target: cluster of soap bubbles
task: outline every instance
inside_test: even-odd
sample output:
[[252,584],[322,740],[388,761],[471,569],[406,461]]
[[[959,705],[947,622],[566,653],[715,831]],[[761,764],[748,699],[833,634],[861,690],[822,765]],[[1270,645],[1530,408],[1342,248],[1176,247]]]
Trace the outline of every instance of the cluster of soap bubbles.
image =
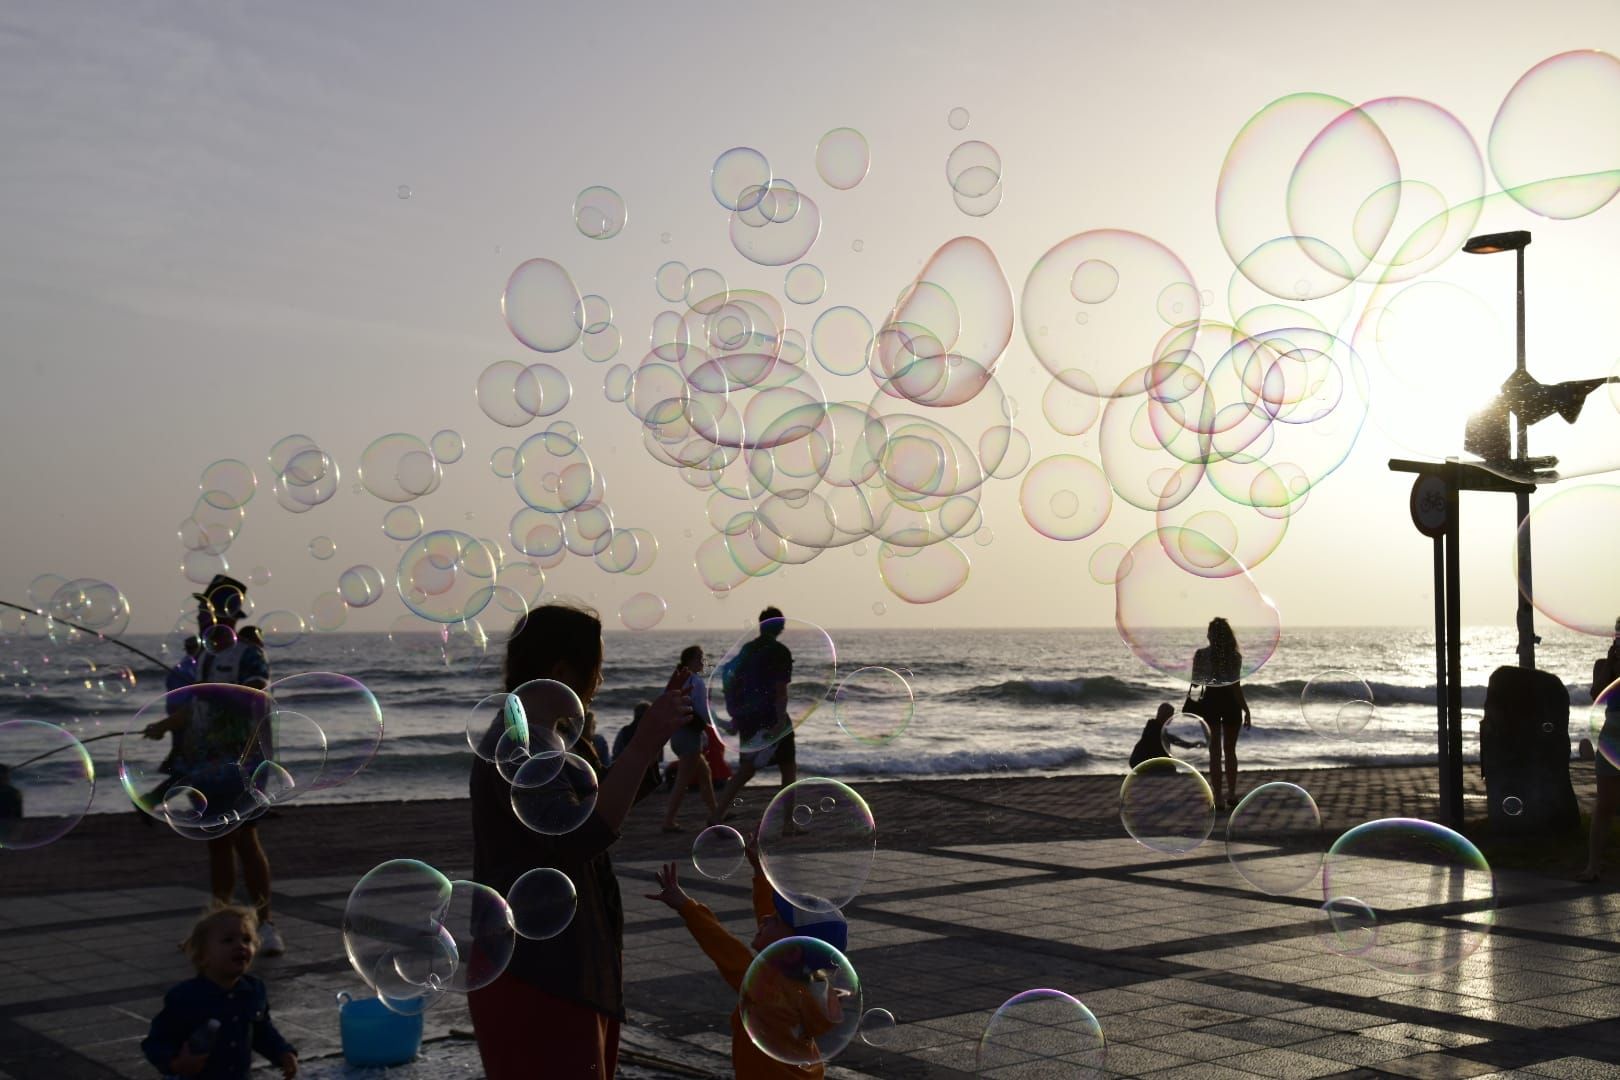
[[481,759],[494,765],[501,778],[511,785],[510,800],[514,815],[524,826],[540,834],[554,836],[570,833],[585,823],[595,809],[599,782],[594,768],[584,757],[571,753],[586,727],[585,709],[576,693],[565,684],[545,678],[526,682],[509,693],[494,694],[477,703],[468,714],[466,735],[470,748]]
[[24,850],[40,847],[59,839],[77,825],[89,807],[95,788],[95,770],[89,754],[76,736],[57,724],[35,719],[17,719],[0,722],[0,798],[6,812],[0,813],[0,850]]
[[[123,789],[137,809],[186,837],[200,839],[222,836],[263,815],[270,808],[310,793],[339,787],[354,778],[375,757],[383,736],[382,711],[369,689],[353,678],[333,672],[305,672],[276,680],[262,690],[232,683],[196,683],[167,693],[147,703],[126,722],[119,745],[118,772]],[[171,757],[170,729],[186,732],[180,757]]]

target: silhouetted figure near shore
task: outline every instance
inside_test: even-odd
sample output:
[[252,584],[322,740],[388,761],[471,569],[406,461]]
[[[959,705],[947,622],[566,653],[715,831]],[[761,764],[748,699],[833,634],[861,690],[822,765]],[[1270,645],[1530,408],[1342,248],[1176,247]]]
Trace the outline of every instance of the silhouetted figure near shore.
[[[1576,877],[1581,882],[1594,882],[1600,877],[1604,850],[1613,818],[1620,807],[1620,769],[1611,758],[1620,748],[1620,692],[1616,692],[1607,703],[1604,722],[1595,755],[1596,798],[1590,824],[1587,865]],[[1594,662],[1590,692],[1595,701],[1620,675],[1620,636],[1616,636],[1606,655]],[[1616,631],[1620,635],[1620,620],[1616,621]]]
[[1214,617],[1207,626],[1208,646],[1194,652],[1192,682],[1184,711],[1203,717],[1210,727],[1209,748],[1210,752],[1209,783],[1216,800],[1220,804],[1221,778],[1224,773],[1226,788],[1225,809],[1235,808],[1237,801],[1237,744],[1241,731],[1251,728],[1251,714],[1240,683],[1241,654],[1229,623],[1224,617]]

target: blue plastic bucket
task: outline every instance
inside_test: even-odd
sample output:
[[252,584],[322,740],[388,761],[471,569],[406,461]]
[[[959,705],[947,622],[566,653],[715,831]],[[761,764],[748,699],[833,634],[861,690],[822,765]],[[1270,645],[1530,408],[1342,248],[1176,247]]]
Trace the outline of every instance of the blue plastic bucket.
[[423,1034],[423,1020],[421,1015],[402,1015],[389,1011],[377,997],[355,998],[345,992],[337,995],[340,1012],[341,1043],[345,1059],[350,1065],[366,1067],[399,1065],[413,1060],[419,1052]]

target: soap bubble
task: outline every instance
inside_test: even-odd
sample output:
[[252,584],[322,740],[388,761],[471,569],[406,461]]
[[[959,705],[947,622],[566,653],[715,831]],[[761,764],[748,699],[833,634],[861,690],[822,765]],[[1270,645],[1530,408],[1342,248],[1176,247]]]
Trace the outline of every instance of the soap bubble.
[[1524,809],[1523,800],[1516,796],[1506,796],[1502,801],[1502,809],[1504,814],[1515,817],[1521,815]]
[[999,184],[1001,173],[1001,161],[999,153],[987,143],[976,139],[959,144],[948,156],[946,167],[947,178],[956,193],[972,198],[985,195]]
[[762,153],[749,147],[734,147],[718,156],[711,170],[711,190],[720,205],[731,211],[747,211],[757,206],[771,180],[771,167]]
[[[1571,630],[1601,638],[1615,638],[1617,631],[1616,616],[1620,608],[1612,589],[1595,588],[1590,568],[1590,545],[1594,537],[1620,536],[1620,485],[1589,483],[1563,489],[1535,503],[1520,529],[1522,534],[1534,536],[1534,588],[1529,598],[1539,612]],[[1517,543],[1512,555],[1517,578]]]
[[480,373],[475,389],[476,397],[480,410],[491,419],[505,427],[521,427],[532,421],[533,415],[516,401],[516,382],[528,368],[517,361],[503,360],[491,363]]
[[313,791],[335,788],[351,780],[373,760],[381,744],[384,731],[382,708],[368,687],[357,679],[336,672],[302,672],[273,681],[265,690],[270,700],[270,729],[275,732],[283,714],[304,718],[305,723],[313,722],[321,735],[318,768],[310,768],[316,763],[314,743],[309,741],[307,754],[298,747],[282,747],[277,739],[271,740],[278,761],[299,777],[311,777],[303,786]]
[[354,608],[366,607],[380,599],[386,590],[386,584],[382,572],[368,564],[360,564],[348,568],[339,577],[338,590],[347,605]]
[[423,522],[420,512],[414,507],[406,505],[392,507],[383,517],[382,530],[388,538],[398,541],[408,541],[416,539],[422,532]]
[[1103,525],[1112,507],[1112,493],[1101,469],[1093,462],[1073,454],[1058,454],[1043,459],[1028,470],[1020,486],[1020,506],[1025,518],[1036,531],[1049,538],[1064,541],[1078,540],[1090,535]]
[[88,808],[96,787],[93,761],[77,737],[57,725],[34,719],[16,719],[0,722],[0,765],[7,766],[3,779],[13,790],[5,795],[11,801],[6,813],[0,815],[0,850],[23,850],[41,847],[62,837],[79,823]]
[[531,259],[519,265],[510,276],[502,297],[502,312],[512,333],[521,343],[537,351],[549,353],[562,352],[578,341],[581,331],[573,317],[582,297],[566,269],[551,259]]
[[1126,778],[1121,789],[1121,820],[1128,834],[1139,843],[1152,850],[1170,854],[1183,854],[1200,846],[1209,836],[1215,821],[1215,798],[1207,782],[1196,768],[1178,759],[1161,757],[1147,760],[1136,766]]
[[308,547],[311,555],[318,560],[327,560],[333,557],[336,551],[336,544],[332,539],[324,535],[320,535],[313,538],[309,543]]
[[1328,929],[1332,936],[1329,942],[1329,950],[1344,956],[1364,956],[1378,943],[1378,921],[1376,915],[1368,905],[1353,897],[1336,897],[1325,902],[1321,909],[1328,920]]
[[238,459],[222,459],[211,464],[204,469],[199,480],[199,489],[204,500],[214,507],[222,509],[233,509],[244,506],[252,498],[257,486],[257,480],[251,467]]
[[571,924],[577,909],[577,894],[572,880],[560,870],[550,867],[537,867],[522,874],[507,891],[506,900],[511,910],[517,934],[529,940],[545,940],[556,936]]
[[715,825],[704,829],[693,842],[692,861],[695,869],[705,877],[717,880],[728,879],[743,866],[746,856],[746,842],[738,830],[726,825]]
[[[761,819],[758,835],[762,870],[779,895],[795,906],[807,911],[828,912],[841,909],[860,892],[867,879],[875,851],[876,827],[867,803],[850,787],[832,779],[811,777],[782,788],[767,807]],[[833,810],[813,813],[802,823],[797,807],[814,807],[824,795],[835,798]]]
[[452,464],[460,460],[465,450],[465,444],[460,434],[452,429],[442,429],[433,435],[429,443],[433,456],[442,464]]
[[1269,895],[1287,895],[1314,881],[1321,868],[1325,840],[1319,811],[1312,797],[1300,786],[1283,782],[1269,782],[1254,788],[1238,803],[1228,822],[1226,832],[1227,857],[1235,870],[1251,885]]
[[1335,669],[1316,674],[1302,688],[1300,702],[1301,714],[1307,726],[1316,734],[1330,737],[1351,737],[1363,731],[1374,715],[1371,689],[1361,677],[1350,671]]
[[1546,58],[1522,75],[1502,101],[1488,136],[1488,155],[1493,174],[1511,198],[1534,213],[1554,219],[1574,219],[1597,211],[1620,192],[1620,160],[1612,149],[1620,133],[1620,60],[1598,50],[1574,50]]
[[574,754],[537,753],[523,764],[511,778],[512,787],[511,800],[514,813],[525,826],[544,835],[563,835],[581,827],[595,809],[598,791],[596,774],[587,761]]
[[437,530],[422,535],[407,548],[399,562],[395,582],[397,590],[409,609],[426,620],[441,623],[456,623],[475,617],[488,603],[499,562],[498,551],[488,544],[459,531]]
[[286,610],[276,610],[259,617],[257,622],[266,646],[270,648],[283,648],[297,643],[308,630],[302,615]]
[[1620,768],[1620,680],[1611,683],[1597,694],[1588,713],[1587,734],[1597,754],[1611,765]]
[[865,177],[870,165],[870,152],[866,138],[854,128],[843,127],[830,130],[819,140],[816,150],[815,161],[818,174],[830,187],[841,190],[848,190],[858,185]]
[[[454,939],[449,939],[440,921],[449,909],[453,888],[452,882],[433,867],[417,860],[397,859],[383,862],[361,877],[349,894],[342,921],[342,935],[345,952],[354,971],[370,986],[389,997],[403,1000],[423,997],[428,974],[449,969],[460,959],[453,955]],[[403,972],[423,979],[413,985]]]
[[237,643],[237,635],[233,627],[227,624],[219,623],[208,628],[203,635],[203,644],[206,651],[215,654],[220,654],[232,648]]
[[1032,989],[1004,1001],[987,1024],[978,1044],[976,1063],[978,1072],[1009,1077],[1089,1077],[1102,1075],[1106,1060],[1106,1043],[1099,1020],[1080,1000],[1060,991],[1051,989]]
[[[756,630],[743,634],[714,665],[710,682],[711,704],[723,707],[723,716],[738,732],[731,735],[719,724],[723,740],[730,749],[750,754],[774,744],[804,724],[826,700],[837,681],[836,651],[829,635],[817,625],[787,617],[774,640],[777,648]],[[774,696],[778,683],[787,680],[787,722],[783,722],[775,715]]]
[[518,406],[531,415],[537,417],[551,416],[561,411],[571,399],[572,386],[566,375],[550,364],[540,363],[527,366],[514,382],[513,397]]
[[620,608],[620,620],[627,629],[635,631],[647,630],[657,625],[663,618],[667,610],[667,606],[664,600],[656,594],[648,592],[638,592],[627,599]]
[[[745,193],[743,199],[754,198],[754,205],[748,209],[735,211],[731,217],[730,237],[734,250],[754,263],[766,266],[782,266],[798,261],[809,251],[820,235],[821,219],[819,207],[811,197],[795,190],[784,181],[775,180],[758,197]],[[706,295],[688,288],[688,301]]]
[[617,235],[626,224],[627,213],[623,198],[613,189],[601,186],[592,186],[582,190],[575,199],[573,213],[576,226],[582,235],[597,240],[609,239]]
[[1043,394],[1042,411],[1050,426],[1060,434],[1075,436],[1083,434],[1094,425],[1100,412],[1099,395],[1090,375],[1078,369],[1067,369],[1058,377],[1054,377]]
[[683,262],[671,260],[660,265],[654,276],[655,290],[662,300],[673,304],[683,302],[687,296],[687,284],[689,269]]
[[785,277],[784,294],[791,302],[802,305],[814,304],[822,298],[826,287],[825,277],[819,267],[809,263],[799,263],[790,268]]
[[895,1040],[896,1019],[888,1009],[876,1008],[866,1011],[861,1019],[859,1033],[862,1041],[873,1047],[884,1048],[892,1046]]
[[809,342],[819,363],[829,372],[839,375],[857,374],[866,368],[874,339],[871,323],[859,309],[847,306],[836,306],[827,309],[820,314],[813,325]]
[[963,130],[970,124],[970,112],[964,107],[954,107],[949,112],[947,118],[948,125],[954,130]]
[[1376,919],[1376,941],[1363,955],[1370,965],[1383,971],[1417,976],[1454,969],[1482,944],[1494,921],[1496,900],[1492,870],[1482,854],[1469,840],[1445,826],[1417,819],[1389,818],[1366,822],[1344,833],[1332,844],[1324,862],[1322,884],[1324,901],[1351,896],[1363,903]]
[[515,476],[520,468],[517,448],[509,446],[501,446],[491,453],[491,471],[495,476],[505,479],[509,479]]
[[[250,794],[249,778],[265,756],[257,738],[272,710],[271,698],[263,690],[227,683],[197,683],[168,693],[147,703],[127,722],[119,747],[119,777],[124,790],[136,808],[191,839],[224,835],[262,812],[265,807]],[[168,739],[154,740],[143,735],[148,724],[175,717],[194,735],[190,761],[184,772],[176,776],[165,767],[170,747]],[[196,733],[207,733],[198,743]]]
[[1161,742],[1163,756],[1197,761],[1207,757],[1207,748],[1212,738],[1209,723],[1202,718],[1190,713],[1179,712],[1172,715],[1161,730]]
[[955,593],[965,584],[971,571],[971,560],[954,541],[942,539],[922,547],[911,547],[886,543],[879,549],[878,566],[880,577],[891,593],[911,604],[934,603]]
[[801,826],[808,826],[814,815],[814,811],[810,806],[801,804],[794,807],[792,812],[791,819],[794,825]]
[[752,1042],[770,1058],[797,1066],[818,1065],[834,1058],[854,1038],[861,1021],[861,985],[855,970],[841,951],[817,938],[793,936],[776,941],[759,951],[743,977],[738,1008],[742,1025]]
[[451,892],[447,906],[437,921],[453,940],[456,963],[448,973],[430,972],[425,983],[430,989],[466,993],[488,986],[505,971],[514,951],[517,937],[513,913],[506,900],[494,888],[469,880],[451,881]]
[[871,745],[885,745],[903,734],[911,721],[914,711],[914,694],[909,682],[895,670],[880,666],[866,666],[849,673],[839,684],[833,696],[834,716],[840,728],[860,742]]
[[417,437],[404,433],[391,433],[375,440],[362,452],[358,476],[366,491],[387,502],[406,503],[437,488],[443,475],[427,444]]

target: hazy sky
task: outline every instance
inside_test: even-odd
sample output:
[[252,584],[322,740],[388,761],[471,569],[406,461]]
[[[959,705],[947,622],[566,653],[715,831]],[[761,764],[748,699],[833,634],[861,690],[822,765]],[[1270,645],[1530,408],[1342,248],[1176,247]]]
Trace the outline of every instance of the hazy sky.
[[[732,284],[781,293],[782,270],[750,265],[733,250],[707,178],[717,153],[753,145],[820,204],[824,228],[810,255],[829,283],[821,306],[787,312],[802,331],[830,304],[859,306],[876,322],[934,249],[961,234],[989,243],[1016,295],[1039,255],[1072,233],[1114,226],[1149,234],[1182,256],[1222,319],[1232,270],[1215,227],[1215,186],[1228,146],[1250,116],[1281,95],[1312,90],[1357,102],[1398,93],[1448,108],[1482,144],[1503,96],[1535,62],[1572,48],[1620,52],[1620,10],[1609,3],[1217,4],[1145,4],[488,4],[14,3],[0,10],[0,290],[3,469],[1,598],[20,599],[37,573],[106,579],[126,590],[140,629],[166,629],[187,593],[175,530],[196,499],[198,472],[220,457],[252,462],[262,483],[228,559],[233,570],[270,569],[257,606],[302,610],[350,564],[371,562],[391,574],[400,552],[378,529],[387,504],[349,490],[361,449],[385,432],[460,431],[468,451],[420,507],[429,524],[502,540],[518,498],[487,466],[491,452],[542,428],[501,429],[477,408],[473,385],[491,361],[546,359],[515,342],[499,315],[504,280],[523,258],[552,257],[613,304],[628,364],[639,361],[658,301],[651,275],[666,258],[722,269]],[[616,524],[651,529],[662,546],[654,569],[634,579],[574,559],[548,574],[553,591],[589,598],[611,616],[629,594],[650,589],[670,604],[664,626],[737,624],[767,601],[827,626],[1108,625],[1115,596],[1085,573],[1097,544],[1141,537],[1152,516],[1121,505],[1096,537],[1065,544],[1034,535],[1018,512],[1018,481],[992,483],[982,503],[995,543],[962,545],[974,564],[969,584],[939,605],[909,606],[884,590],[870,542],[863,557],[843,548],[714,599],[691,568],[693,549],[708,534],[703,496],[644,454],[634,418],[601,394],[605,369],[571,350],[553,359],[574,385],[567,410],[607,479]],[[1370,421],[1347,464],[1312,493],[1277,552],[1253,573],[1290,625],[1426,622],[1431,548],[1407,521],[1408,478],[1388,473],[1386,459],[1408,452]],[[1620,266],[1620,208],[1559,223],[1495,205],[1477,228],[1532,228],[1529,319],[1531,369],[1547,380],[1608,373],[1615,365],[1613,286]],[[1503,495],[1466,498],[1465,620],[1510,622],[1512,505]],[[1463,381],[1483,348],[1495,380],[1511,365],[1511,260],[1453,259],[1498,319],[1435,333]],[[339,460],[345,481],[330,504],[293,516],[270,497],[265,450],[293,431],[310,435]],[[999,370],[1035,452],[1096,454],[1096,439],[1059,436],[1039,415],[1048,380],[1018,330]],[[984,219],[961,214],[943,177],[946,154],[969,136],[993,143],[1003,159],[1003,204]],[[850,191],[829,190],[814,173],[816,140],[839,125],[858,128],[871,143],[871,174]],[[573,196],[594,183],[623,193],[630,223],[614,240],[591,241],[573,227]],[[378,629],[404,610],[392,595],[348,624]],[[1597,102],[1591,132],[1612,137],[1613,102]],[[327,563],[307,552],[316,534],[338,544]],[[964,133],[946,124],[953,106],[972,113]],[[1600,395],[1590,409],[1612,423],[1615,407]]]

